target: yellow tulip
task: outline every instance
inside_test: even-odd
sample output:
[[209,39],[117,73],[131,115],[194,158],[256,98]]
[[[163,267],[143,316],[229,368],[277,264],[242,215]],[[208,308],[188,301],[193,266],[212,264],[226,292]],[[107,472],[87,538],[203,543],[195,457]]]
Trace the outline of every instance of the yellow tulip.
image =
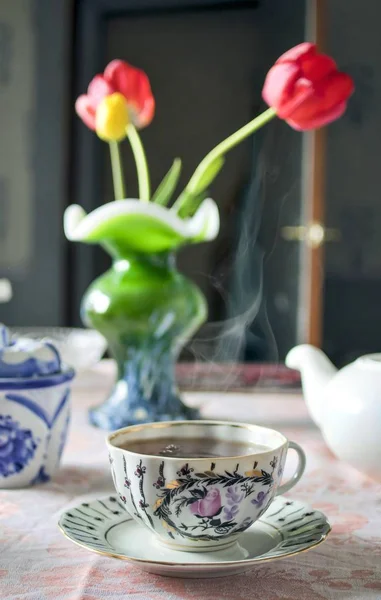
[[122,94],[117,92],[104,97],[99,104],[96,110],[95,126],[97,135],[104,141],[120,141],[126,137],[126,128],[129,123],[129,117],[127,103],[125,98]]

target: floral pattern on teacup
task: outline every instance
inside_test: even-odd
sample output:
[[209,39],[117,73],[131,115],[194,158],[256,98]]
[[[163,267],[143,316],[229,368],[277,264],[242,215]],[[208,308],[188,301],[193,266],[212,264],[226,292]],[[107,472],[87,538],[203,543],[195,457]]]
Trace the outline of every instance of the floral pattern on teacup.
[[[250,496],[254,496],[254,504],[263,511],[267,506],[272,496],[270,493],[274,483],[274,475],[278,462],[275,457],[269,465],[273,468],[270,473],[258,467],[258,461],[254,462],[252,470],[240,473],[238,463],[232,472],[226,470],[222,474],[215,471],[216,463],[211,463],[210,470],[198,472],[187,463],[178,470],[176,479],[166,482],[164,474],[164,460],[161,464],[159,475],[153,485],[158,491],[157,498],[152,507],[152,517],[157,517],[170,537],[174,539],[176,534],[184,538],[199,540],[217,540],[245,530],[253,523],[253,519],[246,517],[241,523],[237,518],[241,503]],[[140,478],[140,493],[139,506],[145,513],[152,527],[155,523],[149,517],[148,506],[144,506],[144,491],[141,484],[145,473],[144,465],[141,460],[136,468],[135,475]]]
[[213,517],[221,511],[221,498],[220,491],[216,488],[211,488],[205,495],[202,499],[195,498],[195,501],[190,505],[190,509],[192,513],[198,517]]

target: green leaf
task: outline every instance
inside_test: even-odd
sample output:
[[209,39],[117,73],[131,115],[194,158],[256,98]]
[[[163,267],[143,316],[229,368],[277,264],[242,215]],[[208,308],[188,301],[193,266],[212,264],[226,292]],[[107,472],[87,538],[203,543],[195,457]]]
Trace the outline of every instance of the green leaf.
[[197,169],[187,186],[178,198],[172,208],[178,214],[180,218],[188,218],[194,215],[197,210],[202,203],[206,196],[206,189],[215,178],[224,165],[225,160],[222,156],[218,156],[209,164],[207,168],[202,171],[200,176]]
[[180,218],[188,218],[193,216],[204,200],[206,196],[205,192],[194,194],[185,189],[176,201],[172,208],[177,213]]
[[186,189],[194,195],[198,195],[202,192],[210,185],[224,165],[225,159],[221,156],[217,156],[203,171],[199,177],[197,177],[197,171],[188,185]]
[[166,206],[169,202],[172,195],[177,185],[180,176],[182,165],[180,158],[176,158],[173,163],[171,167],[165,176],[156,190],[153,196],[151,201],[161,205]]
[[197,502],[200,498],[197,497],[197,496],[193,496],[195,497],[187,498],[186,501],[187,505],[193,504],[193,503]]
[[203,498],[205,496],[206,492],[207,491],[203,492],[203,491],[196,488],[197,489],[191,490],[192,497],[193,496],[199,498]]

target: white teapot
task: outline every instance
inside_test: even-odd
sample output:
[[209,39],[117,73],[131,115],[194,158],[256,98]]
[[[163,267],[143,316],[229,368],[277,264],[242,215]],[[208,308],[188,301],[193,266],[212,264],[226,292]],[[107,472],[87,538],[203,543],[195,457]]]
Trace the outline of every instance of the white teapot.
[[328,446],[337,457],[347,462],[360,471],[381,482],[381,354],[366,355],[338,371],[321,350],[309,345],[301,345],[292,349],[286,357],[286,365],[301,372],[304,397],[311,416],[320,429]]

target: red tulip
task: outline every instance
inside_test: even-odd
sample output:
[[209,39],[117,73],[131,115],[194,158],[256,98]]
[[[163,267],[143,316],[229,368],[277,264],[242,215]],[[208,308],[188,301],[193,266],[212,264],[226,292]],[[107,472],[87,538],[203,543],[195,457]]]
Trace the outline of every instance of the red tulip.
[[90,129],[96,130],[96,123],[97,109],[101,103],[106,97],[116,93],[123,95],[126,101],[129,119],[137,128],[141,128],[147,125],[152,121],[155,110],[155,102],[152,94],[148,76],[141,70],[136,68],[121,60],[113,60],[106,68],[103,74],[96,75],[90,83],[86,94],[79,96],[75,104],[76,112]]
[[267,75],[262,92],[263,98],[268,105],[274,109],[279,117],[283,119],[293,128],[299,130],[306,130],[318,128],[339,118],[345,112],[347,101],[354,89],[354,85],[350,76],[338,70],[336,64],[333,59],[326,55],[318,53],[315,45],[311,43],[302,43],[283,54],[276,62]]

